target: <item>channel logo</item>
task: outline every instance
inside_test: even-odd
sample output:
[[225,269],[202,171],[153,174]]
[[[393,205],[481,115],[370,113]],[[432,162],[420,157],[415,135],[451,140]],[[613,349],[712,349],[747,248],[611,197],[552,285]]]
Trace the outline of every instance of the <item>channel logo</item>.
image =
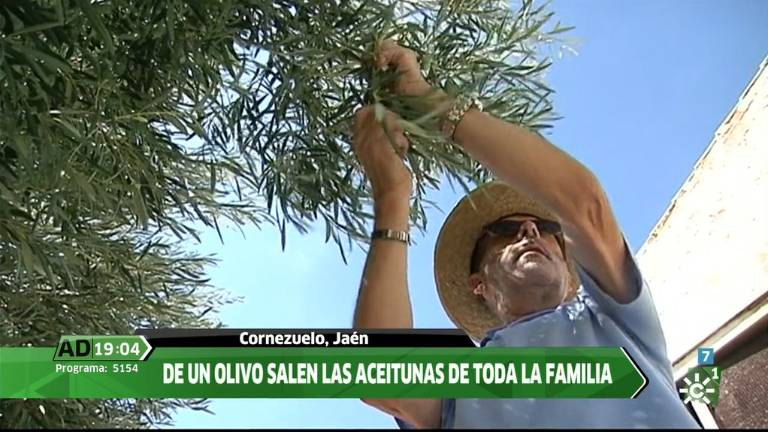
[[685,404],[692,402],[700,402],[708,405],[715,406],[719,399],[719,391],[721,372],[720,368],[714,365],[714,348],[699,348],[697,354],[697,367],[689,370],[683,381],[685,386],[678,390]]

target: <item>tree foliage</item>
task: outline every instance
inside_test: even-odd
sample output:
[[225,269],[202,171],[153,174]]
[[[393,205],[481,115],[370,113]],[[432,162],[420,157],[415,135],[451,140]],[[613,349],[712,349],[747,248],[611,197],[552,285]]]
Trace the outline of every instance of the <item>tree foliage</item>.
[[[284,233],[290,225],[302,231],[320,220],[341,251],[364,237],[370,217],[367,184],[349,149],[349,119],[362,104],[379,103],[400,113],[413,145],[408,161],[417,181],[412,217],[415,225],[425,227],[425,192],[444,175],[462,184],[483,179],[487,174],[463,154],[438,138],[435,118],[419,110],[417,101],[397,97],[388,90],[395,73],[372,68],[372,54],[376,44],[393,35],[420,54],[428,81],[450,90],[479,92],[489,111],[508,120],[540,130],[552,119],[548,88],[541,81],[550,60],[539,50],[565,28],[546,26],[552,14],[526,0],[513,9],[498,0],[437,1],[267,0],[168,1],[112,0],[42,0],[0,2],[0,345],[52,346],[61,334],[128,334],[141,327],[209,327],[222,325],[212,317],[218,307],[234,300],[210,285],[204,270],[214,259],[189,252],[188,241],[199,240],[196,227],[268,223]],[[0,400],[0,427],[136,427],[168,423],[175,408],[206,409],[205,401],[155,400],[78,400],[34,401]]]

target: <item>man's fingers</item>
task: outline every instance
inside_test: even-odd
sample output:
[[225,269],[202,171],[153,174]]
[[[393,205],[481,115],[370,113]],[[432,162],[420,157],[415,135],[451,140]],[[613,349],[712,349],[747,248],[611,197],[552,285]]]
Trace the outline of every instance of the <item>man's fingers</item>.
[[[379,136],[379,140],[388,141],[392,140],[397,148],[401,148],[407,151],[408,146],[408,142],[403,133],[403,130],[399,122],[399,116],[386,108],[384,114],[383,124],[376,120],[374,105],[368,105],[358,110],[354,115],[353,130],[353,134],[362,137],[371,137]],[[364,138],[356,141],[367,141],[368,139]]]
[[395,151],[401,158],[404,157],[407,152],[409,146],[409,142],[403,133],[403,130],[399,122],[399,116],[393,112],[387,110],[386,122],[388,131],[393,142],[393,146]]
[[396,153],[403,159],[406,155],[409,147],[409,143],[407,139],[404,135],[400,133],[396,136],[395,141],[395,145]]
[[401,133],[402,129],[398,122],[399,116],[390,110],[386,110],[386,115],[385,119],[388,130],[392,133]]
[[394,66],[401,70],[410,68],[412,62],[411,57],[415,58],[415,53],[401,48],[389,50],[382,52],[379,57],[379,63],[378,65],[380,69],[386,69],[390,66]]
[[377,50],[376,57],[377,65],[380,69],[384,69],[391,63],[391,58],[395,52],[395,51],[398,46],[393,40],[387,39],[382,42],[379,46]]
[[359,109],[355,112],[354,117],[353,126],[354,130],[358,130],[365,124],[368,119],[373,113],[373,109],[374,109],[372,105],[368,105]]
[[416,53],[400,46],[395,42],[388,39],[383,42],[380,46],[376,57],[377,65],[380,69],[385,69],[389,66],[394,65],[400,67],[407,68],[416,61]]
[[395,40],[391,39],[387,39],[383,41],[382,41],[380,45],[381,49],[388,49],[395,48],[399,47],[398,43]]
[[376,58],[377,66],[381,70],[387,70],[390,63],[391,62],[392,52],[388,51],[380,50],[377,54]]
[[[376,119],[375,112],[376,110],[375,105],[367,105],[357,110],[354,115],[353,124],[353,128],[358,130],[367,127],[378,125],[380,124]],[[387,109],[382,106],[384,115],[384,120],[389,130],[402,131],[402,130],[397,121],[399,117],[393,112]]]

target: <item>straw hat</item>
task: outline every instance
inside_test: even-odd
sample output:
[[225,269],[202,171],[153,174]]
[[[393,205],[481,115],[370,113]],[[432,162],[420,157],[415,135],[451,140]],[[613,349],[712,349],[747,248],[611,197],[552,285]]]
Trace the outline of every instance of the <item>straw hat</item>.
[[[438,237],[435,250],[435,276],[438,293],[444,308],[453,322],[476,341],[482,340],[488,331],[504,324],[488,308],[479,296],[473,293],[469,286],[470,264],[471,256],[476,243],[482,233],[482,228],[487,224],[510,214],[523,213],[550,220],[557,220],[553,215],[530,198],[521,194],[507,184],[499,182],[491,182],[479,187],[463,198],[452,211],[443,225]],[[576,292],[580,282],[571,256],[566,251],[566,258],[571,276],[571,295]]]

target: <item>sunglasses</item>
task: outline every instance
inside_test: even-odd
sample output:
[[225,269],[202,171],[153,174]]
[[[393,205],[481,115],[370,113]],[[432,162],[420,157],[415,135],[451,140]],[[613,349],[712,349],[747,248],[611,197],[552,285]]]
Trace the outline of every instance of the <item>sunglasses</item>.
[[493,222],[484,226],[482,230],[483,235],[490,234],[501,236],[508,236],[517,235],[523,225],[528,222],[533,222],[540,234],[548,234],[557,235],[563,232],[559,223],[547,220],[538,219],[536,220],[528,220],[524,221],[512,220],[501,220]]
[[514,220],[499,220],[485,225],[482,229],[480,238],[477,241],[471,257],[470,268],[470,273],[476,273],[479,266],[481,258],[479,244],[489,235],[508,237],[517,235],[524,223],[531,222],[535,225],[540,235],[549,234],[555,236],[565,257],[565,248],[561,225],[553,221],[540,219],[522,221]]

